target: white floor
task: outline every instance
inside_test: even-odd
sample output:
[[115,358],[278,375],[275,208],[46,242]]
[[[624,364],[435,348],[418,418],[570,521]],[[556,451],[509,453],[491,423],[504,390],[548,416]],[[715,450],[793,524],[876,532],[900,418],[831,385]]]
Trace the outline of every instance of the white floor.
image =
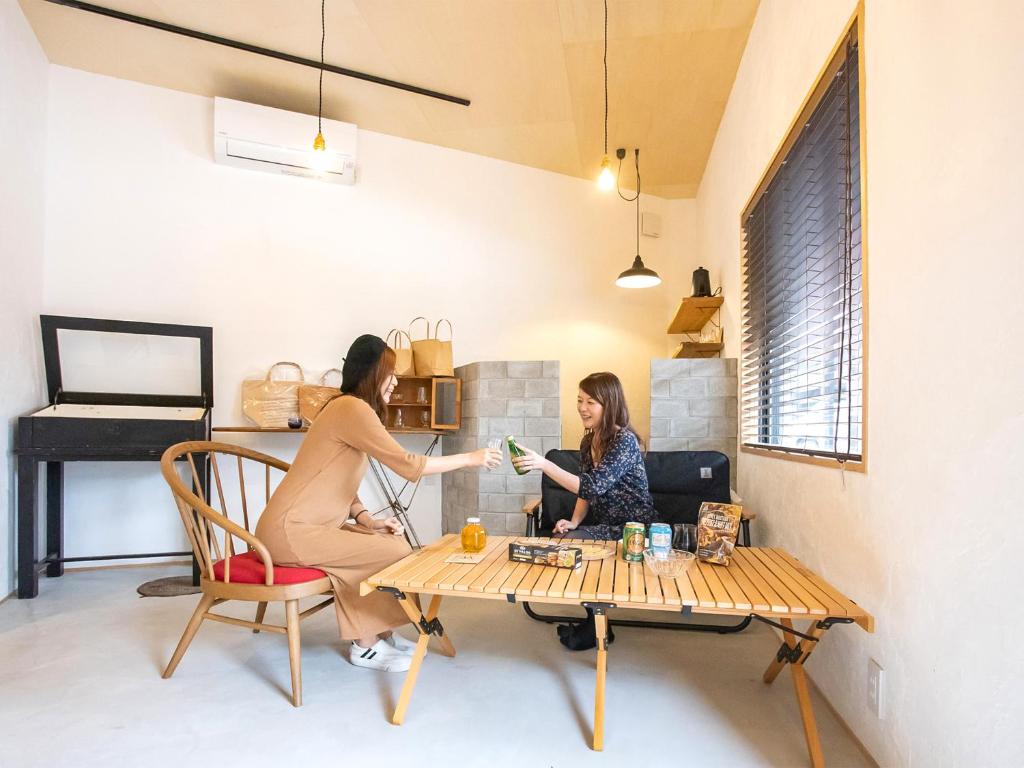
[[[760,624],[731,636],[621,628],[609,654],[605,751],[597,754],[588,748],[593,710],[594,652],[567,652],[557,643],[553,626],[529,620],[518,605],[478,600],[450,600],[440,615],[459,653],[454,659],[428,655],[403,727],[388,724],[404,676],[353,668],[342,658],[332,611],[324,611],[303,624],[304,707],[295,710],[287,698],[289,671],[285,638],[206,621],[171,681],[159,676],[198,598],[138,598],[134,588],[143,581],[185,571],[168,567],[78,572],[42,581],[40,597],[30,601],[7,600],[0,608],[0,764],[5,768],[37,766],[217,766],[390,765],[525,766],[803,766],[809,764],[789,672],[767,687],[759,677],[780,643]],[[827,763],[831,766],[862,766],[870,764],[822,702],[815,705]],[[267,620],[283,619],[271,609]]]

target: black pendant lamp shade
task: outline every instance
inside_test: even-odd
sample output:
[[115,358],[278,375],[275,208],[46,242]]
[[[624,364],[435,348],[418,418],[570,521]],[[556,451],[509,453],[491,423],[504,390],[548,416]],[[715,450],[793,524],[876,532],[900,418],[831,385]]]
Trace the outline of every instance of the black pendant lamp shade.
[[633,288],[643,288],[656,286],[661,283],[661,279],[657,272],[650,269],[646,268],[640,256],[637,254],[631,267],[619,274],[615,284],[620,287]]

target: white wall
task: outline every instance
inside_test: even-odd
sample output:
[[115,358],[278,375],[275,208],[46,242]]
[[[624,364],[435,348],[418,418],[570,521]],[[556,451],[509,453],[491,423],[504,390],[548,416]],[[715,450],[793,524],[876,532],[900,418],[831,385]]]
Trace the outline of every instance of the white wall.
[[6,154],[0,181],[0,362],[0,401],[3,411],[2,453],[0,461],[0,600],[14,589],[14,537],[16,470],[13,452],[16,417],[45,402],[38,337],[38,319],[43,289],[43,224],[46,142],[46,112],[49,64],[16,0],[0,0],[0,145]]
[[[631,263],[634,252],[634,208],[582,180],[378,134],[359,133],[360,181],[350,188],[224,167],[212,162],[212,103],[209,99],[54,66],[51,73],[45,306],[49,312],[213,325],[215,331],[216,425],[240,424],[239,383],[279,359],[297,360],[315,372],[338,365],[350,341],[361,331],[382,334],[418,315],[450,318],[454,325],[456,363],[493,359],[561,359],[565,441],[581,437],[575,413],[575,382],[592,370],[611,369],[622,375],[636,422],[644,433],[649,420],[649,358],[665,355],[669,342],[663,331],[680,292],[674,286],[631,292],[613,286],[614,277]],[[177,539],[177,518],[153,465],[77,465],[69,467],[67,479],[68,554],[165,547]],[[663,213],[666,229],[661,239],[641,238],[644,261],[667,276],[677,274],[681,251],[694,248],[695,232],[678,225],[665,200],[644,197],[643,209]],[[440,531],[439,480],[428,479],[417,500],[415,521],[427,534]],[[277,436],[249,442],[270,453],[290,456],[298,438]]]
[[[865,606],[877,619],[876,635],[849,628],[833,629],[809,666],[814,679],[882,765],[1023,765],[1021,618],[1012,603],[1018,587],[1021,532],[1018,488],[1024,428],[1024,364],[1022,284],[1024,280],[1018,229],[1021,207],[1024,54],[1019,44],[1024,6],[1014,2],[868,1],[862,47],[866,58],[868,347],[868,471],[862,475],[744,454],[739,459],[740,494],[758,511],[758,542],[785,546]],[[739,214],[855,6],[849,0],[813,3],[763,0],[698,195],[699,256],[725,286],[728,355],[739,350]],[[866,707],[867,658],[878,659],[887,672],[888,714],[879,722]]]

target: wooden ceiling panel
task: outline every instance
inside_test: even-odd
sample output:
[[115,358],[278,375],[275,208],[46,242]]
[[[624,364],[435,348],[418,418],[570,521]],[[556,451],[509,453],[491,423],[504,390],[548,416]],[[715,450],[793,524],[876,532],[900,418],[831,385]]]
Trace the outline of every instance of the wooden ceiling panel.
[[[327,0],[326,62],[469,98],[469,109],[326,72],[324,78],[324,115],[369,129],[580,177],[596,177],[603,150],[602,0]],[[668,197],[690,197],[696,192],[757,7],[757,0],[609,0],[609,148],[640,146],[645,191]],[[206,96],[218,95],[316,115],[317,74],[315,70],[35,0],[19,0],[50,60],[63,65]],[[92,0],[121,11],[312,59],[320,58],[320,1],[308,0]],[[623,173],[623,187],[632,187],[632,171]]]

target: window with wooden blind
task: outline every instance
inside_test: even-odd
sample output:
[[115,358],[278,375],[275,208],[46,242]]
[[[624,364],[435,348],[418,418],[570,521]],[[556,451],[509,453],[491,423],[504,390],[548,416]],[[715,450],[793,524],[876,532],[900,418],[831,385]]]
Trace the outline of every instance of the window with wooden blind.
[[744,448],[861,463],[864,453],[864,359],[861,213],[860,90],[857,28],[855,22],[841,43],[742,216],[743,253],[742,270],[744,284],[741,429]]

